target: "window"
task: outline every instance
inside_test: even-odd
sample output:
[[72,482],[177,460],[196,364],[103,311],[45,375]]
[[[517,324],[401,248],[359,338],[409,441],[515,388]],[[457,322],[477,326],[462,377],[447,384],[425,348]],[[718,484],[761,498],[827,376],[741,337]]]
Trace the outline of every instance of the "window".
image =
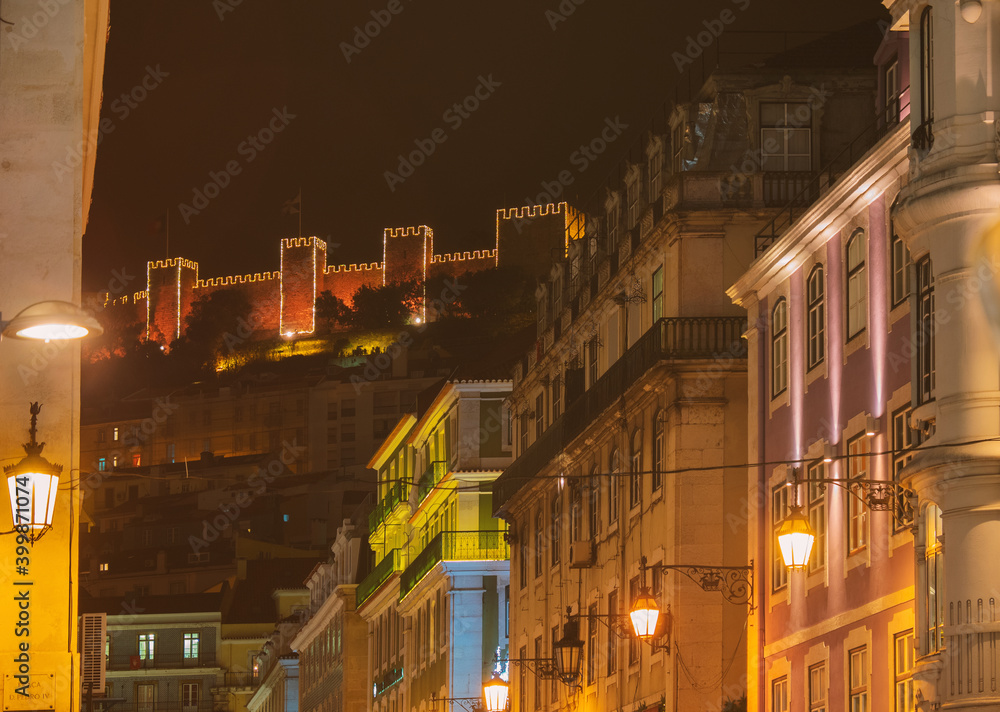
[[787,389],[788,381],[788,344],[787,321],[787,302],[783,298],[778,300],[772,312],[772,396],[776,397]]
[[637,175],[634,179],[628,182],[626,191],[627,203],[627,210],[628,228],[631,229],[635,227],[639,219],[639,204],[640,182]]
[[[914,456],[908,450],[914,446],[913,431],[910,427],[909,422],[911,410],[907,405],[893,414],[892,440],[893,456],[892,464],[893,482],[900,483],[900,471]],[[894,493],[893,528],[894,532],[904,529],[912,520],[912,511],[906,493],[901,489],[897,489]]]
[[685,167],[684,163],[685,125],[680,123],[673,128],[671,136],[672,140],[672,168],[675,173],[683,171]]
[[109,565],[107,562],[103,562],[99,564],[99,571],[102,572],[107,572],[109,569]]
[[[354,442],[356,441],[356,425],[353,423],[343,423],[340,428],[340,434],[341,442],[345,443]],[[276,444],[272,445],[272,449],[276,449]]]
[[926,629],[923,654],[938,652],[944,645],[944,616],[945,604],[942,588],[944,581],[943,547],[941,541],[943,534],[943,523],[941,509],[932,503],[925,508],[923,524],[924,544],[923,562],[924,566],[924,614]]
[[826,663],[819,663],[809,667],[808,672],[808,686],[809,712],[826,712],[827,708],[826,702],[827,696],[827,686]]
[[106,443],[106,431],[102,428],[97,431],[97,443]]
[[662,146],[658,138],[655,143],[648,152],[647,165],[649,203],[652,203],[660,199],[662,190],[662,156],[663,158]]
[[541,437],[544,430],[545,424],[544,393],[540,393],[536,396],[535,405],[535,436],[536,440]]
[[850,695],[849,712],[868,712],[868,656],[866,647],[862,647],[849,651],[849,673]]
[[595,539],[600,531],[600,499],[601,485],[596,464],[591,471],[588,504],[589,533],[590,539]]
[[150,529],[144,529],[142,532],[142,542],[143,546],[151,546],[153,543],[153,531]]
[[931,262],[929,256],[917,262],[916,269],[917,286],[916,347],[917,374],[916,391],[916,398],[918,405],[934,400],[936,367],[934,349],[934,289]]
[[156,687],[155,683],[138,683],[136,686],[136,706],[137,712],[153,712],[156,705]]
[[772,590],[777,591],[784,588],[788,581],[788,570],[785,565],[777,539],[777,532],[783,520],[787,518],[790,511],[789,504],[789,487],[783,483],[773,490],[772,497],[773,540],[772,549]]
[[[827,534],[826,489],[822,482],[808,482],[807,487],[807,517],[815,535],[813,547],[808,566],[808,572],[812,573],[824,568],[827,548],[826,540]],[[826,479],[826,464],[822,462],[809,464],[807,471],[807,479]]]
[[618,449],[614,449],[611,454],[610,461],[610,477],[607,478],[608,484],[609,523],[613,523],[617,521],[618,515],[618,502],[619,476],[622,470],[620,453]]
[[848,282],[847,295],[847,333],[849,340],[864,330],[867,324],[867,280],[865,268],[866,252],[866,237],[864,231],[858,230],[849,240],[847,244],[847,278]]
[[663,317],[663,266],[656,268],[652,276],[652,319],[654,323]]
[[521,533],[518,539],[518,566],[520,587],[524,589],[527,583],[528,575],[527,559],[528,555],[528,537],[530,529],[530,519],[521,530]]
[[561,495],[556,494],[551,501],[551,535],[550,539],[551,563],[554,566],[560,562],[561,536],[562,520],[561,522],[562,506]]
[[895,701],[894,712],[914,712],[914,692],[912,674],[914,659],[913,630],[894,635],[894,653]]
[[607,207],[608,249],[610,255],[617,249],[619,237],[619,205],[617,200]]
[[665,444],[664,420],[665,414],[660,410],[654,417],[653,465],[652,478],[652,488],[654,492],[658,491],[662,487],[664,466]]
[[175,452],[176,448],[174,443],[168,443],[166,450],[166,454],[167,460],[171,463],[175,463]]
[[197,710],[199,702],[200,692],[200,687],[198,683],[182,683],[181,688],[181,703],[183,711],[192,710]]
[[197,660],[200,655],[200,632],[183,633],[183,656],[185,660]]
[[588,357],[589,379],[588,387],[592,387],[596,382],[598,378],[598,336],[593,336],[588,343]]
[[[607,632],[607,673],[609,676],[613,674],[617,671],[618,643],[618,637],[615,631],[608,627]],[[618,597],[618,593],[616,589],[608,594],[608,614],[612,616],[619,614]]]
[[[847,496],[848,508],[848,553],[853,554],[865,548],[868,542],[868,509],[867,504],[852,493]],[[853,478],[868,479],[868,462],[869,444],[867,436],[859,435],[848,442],[848,467],[849,477]]]
[[895,58],[884,66],[883,74],[885,97],[885,122],[887,127],[895,126],[899,122],[900,116],[900,99],[901,89],[899,85],[899,77],[898,60]]
[[560,378],[556,377],[552,382],[551,387],[551,397],[552,421],[555,422],[559,417],[561,413],[561,391],[562,391]]
[[[341,402],[340,413],[341,417],[354,417],[356,413],[356,399],[345,399]],[[272,406],[276,406],[278,404],[272,404]]]
[[132,457],[132,466],[137,467],[141,466],[141,454],[135,453]]
[[764,172],[806,172],[812,170],[811,151],[811,109],[808,103],[760,103],[761,167]]
[[[629,660],[629,664],[634,665],[639,663],[640,655],[640,649],[641,641],[634,635],[628,636]],[[629,585],[629,605],[631,606],[633,602],[637,600],[639,595],[639,577],[637,576],[630,580]]]
[[106,458],[103,458],[103,457],[98,459],[98,471],[102,472],[106,471]]
[[119,426],[114,426],[113,429],[113,441],[117,443],[120,439],[120,430]]
[[892,233],[891,240],[892,299],[892,306],[895,307],[903,303],[909,295],[909,269],[911,261],[909,251],[901,237],[896,233],[894,223],[890,227]]
[[807,282],[807,369],[811,369],[823,362],[825,355],[825,320],[823,268],[817,264],[810,273]]
[[630,508],[638,507],[641,501],[642,469],[642,434],[639,429],[633,434],[631,464],[631,473],[629,479],[629,502]]
[[789,708],[788,683],[787,677],[782,677],[772,681],[771,700],[771,712],[788,712]]
[[138,655],[141,660],[153,660],[155,653],[155,633],[138,633]]
[[570,486],[570,541],[575,542],[583,540],[582,521],[582,485],[578,480],[574,479]]
[[544,515],[540,508],[536,514],[535,523],[535,535],[534,570],[536,578],[542,574],[543,566],[544,538],[545,540],[544,523]]
[[587,661],[587,680],[588,684],[595,684],[597,676],[597,664],[599,656],[598,643],[598,631],[600,625],[598,621],[598,606],[594,604],[589,606],[588,611],[588,638]]
[[[920,64],[920,121],[921,125],[918,130],[926,130],[925,126],[933,121],[933,103],[934,99],[933,74],[933,27],[932,8],[928,6],[923,11],[920,18],[919,56]],[[925,147],[930,148],[929,144]]]

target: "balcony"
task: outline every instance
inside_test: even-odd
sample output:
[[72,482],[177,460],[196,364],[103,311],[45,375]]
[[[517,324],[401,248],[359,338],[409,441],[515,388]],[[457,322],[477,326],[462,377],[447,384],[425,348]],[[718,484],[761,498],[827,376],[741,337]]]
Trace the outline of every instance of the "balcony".
[[356,590],[356,607],[360,607],[393,573],[401,570],[401,558],[399,549],[393,549],[381,560],[375,568],[358,586]]
[[418,483],[418,503],[421,503],[433,489],[443,478],[447,473],[447,463],[443,460],[431,462],[421,477]]
[[156,652],[152,658],[143,658],[136,654],[112,654],[106,664],[106,670],[110,672],[134,670],[169,670],[195,668],[219,668],[218,663],[211,657],[207,655],[190,658],[177,653],[169,654]]
[[747,325],[744,317],[694,317],[690,318],[665,318],[658,321],[584,393],[569,405],[563,414],[493,482],[494,508],[501,507],[537,474],[644,375],[661,361],[691,359],[746,359],[746,344],[742,337]]
[[252,672],[247,671],[245,672],[225,672],[222,687],[229,689],[250,689],[256,686],[259,681],[254,676]]
[[369,532],[373,531],[385,521],[397,505],[403,502],[403,485],[402,481],[398,481],[391,485],[385,497],[379,500],[372,511],[368,515]]
[[404,598],[437,563],[443,561],[498,561],[509,560],[510,554],[509,545],[505,538],[505,532],[496,530],[487,531],[441,532],[415,557],[413,561],[402,573],[400,581],[400,599]]

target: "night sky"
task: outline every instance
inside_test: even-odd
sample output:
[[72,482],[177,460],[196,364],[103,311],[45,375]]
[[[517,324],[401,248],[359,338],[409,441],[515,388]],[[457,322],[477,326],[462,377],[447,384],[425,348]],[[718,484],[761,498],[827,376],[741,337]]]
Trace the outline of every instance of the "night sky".
[[[524,204],[566,168],[575,176],[564,197],[580,205],[592,196],[680,82],[701,74],[700,62],[677,69],[689,38],[711,27],[723,29],[708,53],[766,49],[782,41],[775,31],[808,32],[836,30],[882,13],[879,0],[839,0],[835,3],[795,0],[717,0],[710,2],[631,0],[270,0],[113,0],[93,204],[84,241],[84,289],[102,291],[121,269],[132,278],[125,292],[145,288],[145,260],[166,256],[166,240],[155,224],[169,209],[170,254],[197,260],[203,277],[278,269],[279,238],[298,235],[298,216],[282,214],[282,205],[302,190],[302,232],[328,240],[330,263],[381,261],[382,228],[426,224],[434,228],[436,252],[492,247],[496,208]],[[573,153],[616,119],[629,128],[593,163]],[[398,155],[421,150],[427,156],[405,180],[386,179],[387,170],[401,175]],[[453,109],[479,90],[472,111]],[[355,42],[357,25],[376,36]]]

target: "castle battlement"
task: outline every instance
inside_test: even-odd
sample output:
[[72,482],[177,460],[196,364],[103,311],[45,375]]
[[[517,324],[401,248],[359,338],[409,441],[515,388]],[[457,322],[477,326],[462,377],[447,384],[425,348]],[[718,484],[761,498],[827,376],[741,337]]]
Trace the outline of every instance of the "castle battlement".
[[324,274],[353,272],[374,271],[383,269],[383,264],[378,262],[355,264],[341,265],[332,265],[325,268]]
[[230,275],[222,277],[216,277],[205,279],[199,279],[196,288],[217,287],[245,284],[270,280],[277,280],[279,277],[279,271],[258,273],[243,275]]
[[478,260],[496,259],[497,252],[494,248],[493,250],[478,250],[470,252],[469,251],[437,255],[432,255],[431,263],[456,262]]
[[526,219],[540,217],[552,214],[563,214],[568,204],[564,201],[557,204],[536,205],[526,206],[515,208],[503,208],[497,210],[497,220]]
[[327,248],[326,242],[314,236],[306,237],[282,238],[281,245],[282,249],[288,249],[302,247],[310,247],[314,245],[324,250],[328,249]]
[[147,269],[163,269],[180,267],[189,269],[198,270],[198,263],[184,258],[177,257],[161,260],[151,261],[147,262]]
[[384,235],[386,238],[411,237],[426,235],[433,235],[433,231],[427,225],[422,225],[417,227],[395,228],[384,228]]

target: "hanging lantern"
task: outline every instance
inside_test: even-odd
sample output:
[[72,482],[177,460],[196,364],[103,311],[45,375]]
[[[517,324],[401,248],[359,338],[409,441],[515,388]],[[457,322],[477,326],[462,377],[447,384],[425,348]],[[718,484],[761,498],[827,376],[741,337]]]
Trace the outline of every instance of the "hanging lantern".
[[494,672],[492,679],[487,682],[484,686],[484,692],[485,708],[486,712],[504,712],[507,706],[509,691],[509,686],[507,682],[500,677],[498,673]]
[[23,445],[27,455],[18,463],[4,468],[8,481],[11,511],[14,531],[27,536],[34,542],[51,527],[62,466],[49,463],[41,454],[45,443],[36,443],[36,420],[41,407],[38,403],[32,403],[30,410],[31,414],[30,441]]
[[779,527],[777,536],[784,563],[789,570],[801,570],[807,566],[815,538],[815,534],[807,518],[802,513],[800,506],[791,506],[789,514]]
[[657,601],[645,586],[640,592],[629,613],[635,634],[640,640],[649,640],[654,636],[660,616],[660,611]]
[[582,651],[584,644],[579,637],[577,620],[571,619],[564,626],[564,637],[554,644],[554,664],[556,672],[562,681],[568,685],[573,685],[579,679],[582,661]]

